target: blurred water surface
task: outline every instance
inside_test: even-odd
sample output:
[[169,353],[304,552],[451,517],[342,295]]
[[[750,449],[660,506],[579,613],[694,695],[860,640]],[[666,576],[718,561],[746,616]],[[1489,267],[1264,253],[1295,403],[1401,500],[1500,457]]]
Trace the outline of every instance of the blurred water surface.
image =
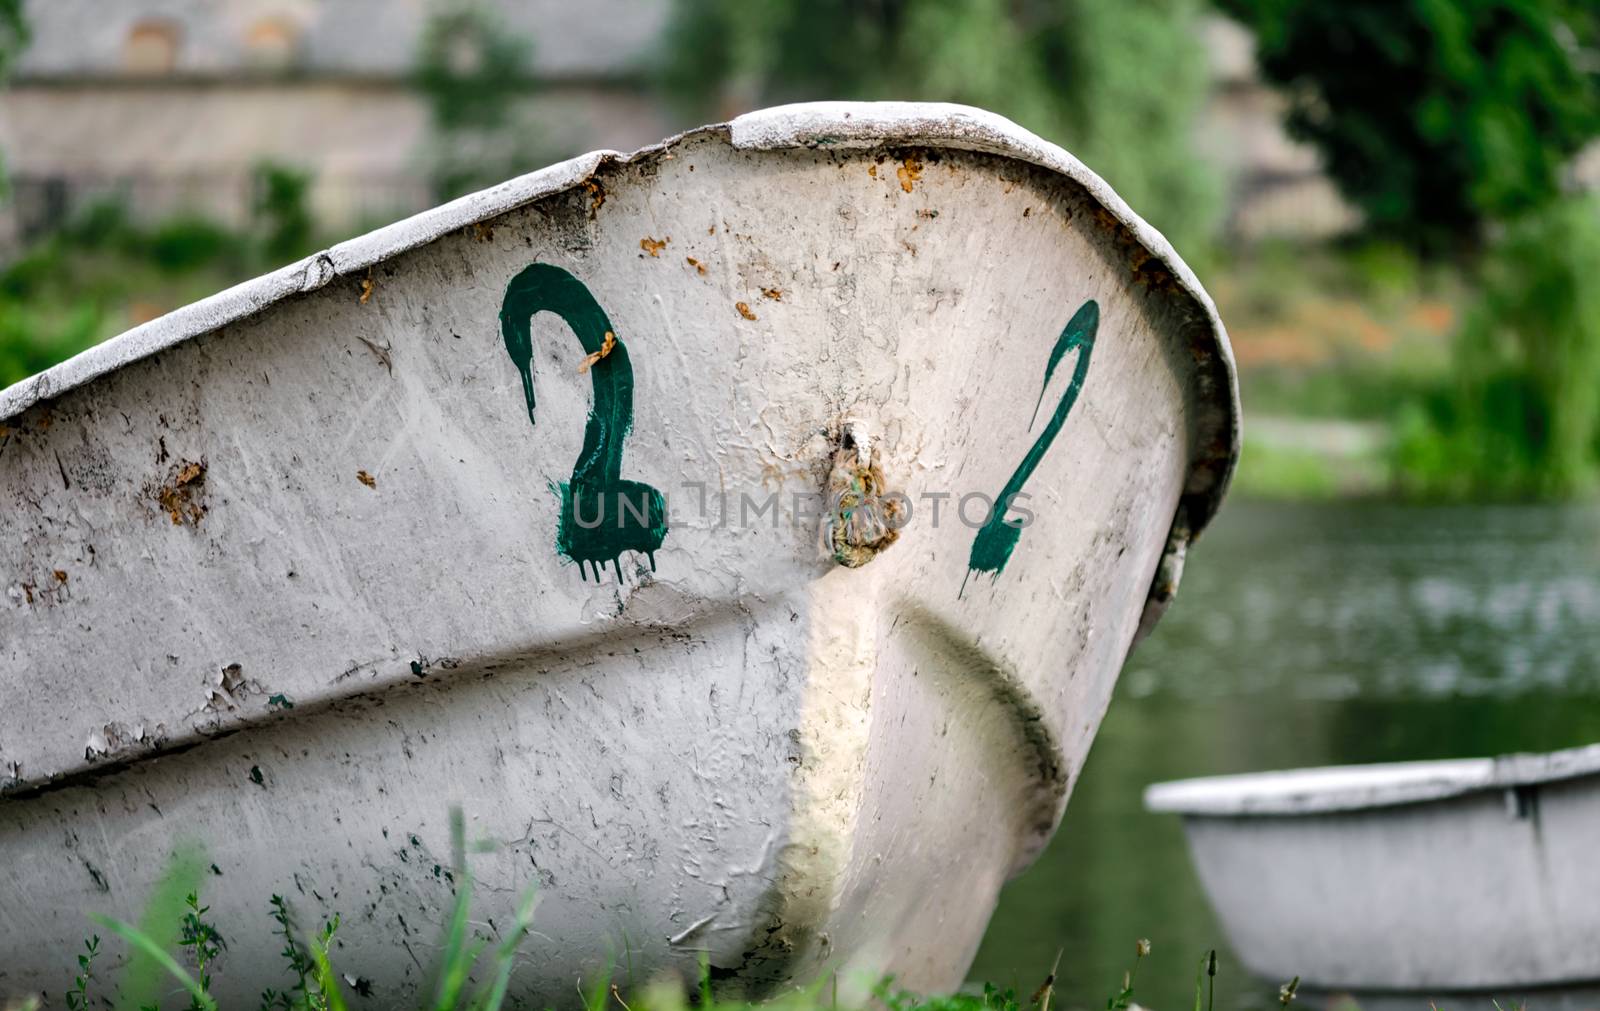
[[1034,867],[1007,887],[970,975],[1032,993],[1061,949],[1060,987],[1071,1006],[1097,1008],[1118,988],[1140,936],[1154,943],[1135,980],[1135,1000],[1160,1011],[1192,1006],[1197,965],[1208,947],[1219,948],[1218,1007],[1275,1005],[1275,986],[1251,979],[1237,964],[1199,889],[1177,819],[1143,813],[1139,797],[1146,784],[1164,779],[1322,764],[1458,757],[1566,747],[1600,741],[1600,512],[1589,506],[1418,507],[1383,504],[1288,505],[1235,501],[1193,549],[1178,600],[1153,635],[1131,656],[1055,840]]

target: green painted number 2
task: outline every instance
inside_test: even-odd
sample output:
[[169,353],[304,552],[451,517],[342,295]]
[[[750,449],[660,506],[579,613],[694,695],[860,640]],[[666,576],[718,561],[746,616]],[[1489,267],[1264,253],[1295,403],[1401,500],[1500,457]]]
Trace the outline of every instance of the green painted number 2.
[[975,537],[969,558],[968,579],[974,572],[989,572],[995,580],[1007,563],[1020,538],[1023,522],[1006,520],[1006,514],[1014,497],[1020,493],[1063,426],[1082,388],[1088,369],[1099,321],[1099,309],[1095,300],[1088,300],[1074,314],[1061,333],[1049,357],[1039,398],[1029,430],[1035,422],[1052,374],[1067,354],[1076,348],[1079,353],[1071,380],[1053,415],[1001,491],[986,522]]
[[644,552],[654,570],[654,553],[661,545],[668,529],[663,495],[651,485],[620,478],[623,443],[632,427],[633,375],[627,349],[614,333],[610,321],[588,288],[569,272],[552,264],[534,263],[519,273],[508,285],[500,314],[502,334],[507,351],[520,373],[530,423],[534,423],[531,318],[544,310],[563,318],[589,358],[594,403],[588,415],[583,445],[569,481],[558,485],[562,506],[556,548],[578,564],[586,580],[588,566],[598,579],[608,561],[621,580],[620,557],[624,551]]

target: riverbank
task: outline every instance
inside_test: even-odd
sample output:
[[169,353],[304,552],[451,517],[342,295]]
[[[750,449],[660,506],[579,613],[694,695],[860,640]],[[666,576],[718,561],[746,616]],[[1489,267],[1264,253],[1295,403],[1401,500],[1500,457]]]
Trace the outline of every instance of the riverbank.
[[1286,501],[1384,497],[1394,486],[1391,468],[1392,430],[1385,422],[1282,416],[1265,416],[1246,419],[1245,440],[1231,493],[1249,498]]

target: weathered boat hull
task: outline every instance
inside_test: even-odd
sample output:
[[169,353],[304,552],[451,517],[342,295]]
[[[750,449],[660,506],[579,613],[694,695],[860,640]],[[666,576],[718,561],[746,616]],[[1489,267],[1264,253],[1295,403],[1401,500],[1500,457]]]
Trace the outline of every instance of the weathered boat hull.
[[[456,803],[492,851],[476,857],[475,924],[492,937],[530,884],[543,896],[519,993],[558,1003],[613,957],[642,975],[708,960],[718,982],[753,991],[864,955],[916,987],[959,983],[1005,878],[1026,865],[1052,832],[1130,645],[1170,596],[1184,545],[1217,506],[1238,444],[1231,357],[1209,302],[1173,252],[1070,156],[989,115],[953,107],[833,105],[769,110],[632,155],[589,155],[422,215],[191,307],[1,394],[0,495],[15,517],[0,540],[5,579],[0,758],[12,781],[0,801],[0,991],[61,987],[88,909],[132,916],[175,845],[197,838],[217,870],[205,896],[231,944],[217,979],[240,999],[281,980],[269,958],[267,898],[287,893],[307,922],[341,912],[340,969],[397,1001],[423,980],[450,900],[445,811]],[[961,499],[1022,486],[1036,519],[1020,529]],[[586,526],[585,509],[613,495],[616,526]]]
[[1267,978],[1301,977],[1311,988],[1384,993],[1507,994],[1507,988],[1593,986],[1600,978],[1600,867],[1593,858],[1600,835],[1600,745],[1545,755],[1304,770],[1156,784],[1145,796],[1151,810],[1181,813],[1201,882],[1242,962]]

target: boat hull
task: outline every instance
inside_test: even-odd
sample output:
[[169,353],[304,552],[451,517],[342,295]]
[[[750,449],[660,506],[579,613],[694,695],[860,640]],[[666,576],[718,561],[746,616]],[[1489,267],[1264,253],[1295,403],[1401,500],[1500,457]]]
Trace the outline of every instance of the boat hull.
[[[518,994],[555,1003],[613,963],[692,977],[703,955],[717,984],[754,993],[860,958],[916,987],[958,984],[1005,878],[1024,867],[1053,831],[1128,649],[1171,593],[1173,559],[1216,506],[1237,444],[1230,358],[1209,305],[1170,250],[1066,155],[982,113],[922,107],[832,106],[758,115],[632,155],[582,158],[319,255],[0,395],[9,440],[0,462],[0,493],[28,517],[0,539],[11,587],[4,611],[0,907],[0,991],[55,990],[69,977],[87,909],[134,917],[175,847],[205,847],[204,898],[231,945],[216,975],[227,999],[283,985],[266,901],[284,893],[307,924],[341,914],[339,971],[400,1002],[424,983],[453,893],[446,811],[457,804],[475,841],[474,930],[493,941],[529,887],[542,897]],[[595,489],[660,492],[662,513],[616,511],[616,528],[583,525]],[[902,493],[898,537],[858,537],[862,486]],[[1001,531],[980,508],[1024,473],[1037,521]]]
[[1200,880],[1239,957],[1249,969],[1269,979],[1300,977],[1312,989],[1385,993],[1498,993],[1529,987],[1571,988],[1600,981],[1600,959],[1592,941],[1600,932],[1600,874],[1593,856],[1600,820],[1600,747],[1548,755],[1321,770],[1191,781],[1153,787],[1147,799],[1157,809],[1185,813],[1184,824]]

